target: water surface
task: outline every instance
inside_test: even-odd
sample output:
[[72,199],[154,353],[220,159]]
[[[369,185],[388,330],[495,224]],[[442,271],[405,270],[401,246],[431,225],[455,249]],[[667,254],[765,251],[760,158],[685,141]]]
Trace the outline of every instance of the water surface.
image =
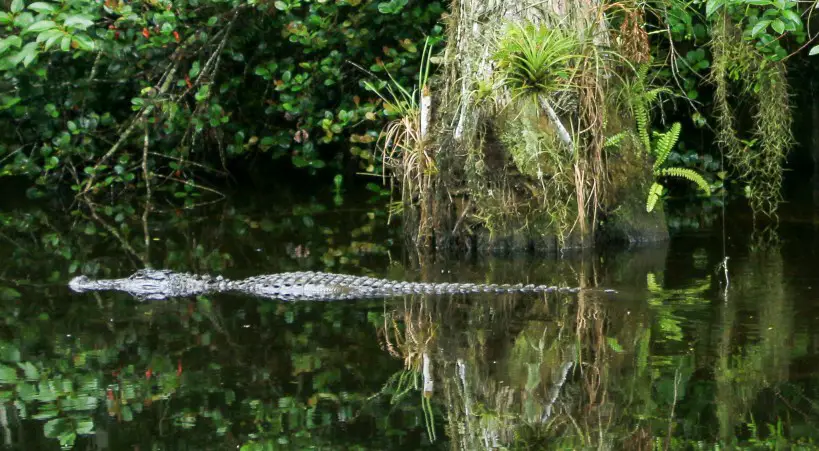
[[[629,250],[547,256],[434,258],[403,249],[394,223],[387,227],[387,215],[365,199],[335,205],[331,199],[280,196],[240,197],[187,210],[159,204],[146,214],[139,203],[114,206],[62,203],[56,200],[21,203],[0,209],[0,394],[6,408],[0,409],[0,441],[9,449],[243,449],[724,449],[812,449],[819,432],[819,281],[816,224],[811,215],[793,215],[780,226],[779,243],[762,233],[750,234],[743,221],[715,221],[713,229],[678,234],[669,244]],[[145,266],[240,277],[294,270],[317,270],[417,281],[536,283],[617,289],[617,296],[529,294],[417,296],[345,302],[287,303],[228,294],[145,303],[118,292],[72,294],[64,284],[77,273],[97,278],[124,277]]]

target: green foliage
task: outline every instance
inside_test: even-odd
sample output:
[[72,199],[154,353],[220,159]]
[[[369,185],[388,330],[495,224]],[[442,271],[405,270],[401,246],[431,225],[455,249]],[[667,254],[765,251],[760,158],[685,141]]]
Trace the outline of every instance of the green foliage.
[[[696,184],[707,196],[711,196],[711,191],[709,183],[697,172],[691,169],[675,167],[665,168],[663,166],[672,150],[677,143],[680,135],[681,127],[680,123],[674,123],[670,129],[664,133],[658,134],[653,144],[652,152],[655,158],[653,169],[655,177],[674,177],[684,179]],[[663,187],[659,182],[654,182],[649,190],[646,208],[648,212],[652,212],[659,197],[662,193]]]
[[653,182],[649,189],[646,204],[646,210],[649,212],[653,211],[658,201],[661,197],[664,191],[664,186],[657,182]]
[[682,168],[672,167],[670,168],[663,168],[656,171],[656,175],[663,177],[675,177],[684,179],[696,184],[699,189],[709,196],[711,195],[711,191],[710,186],[704,178],[697,172],[688,168]]
[[[656,178],[671,177],[684,179],[693,183],[708,196],[711,196],[711,186],[696,170],[680,167],[664,167],[667,161],[678,143],[682,128],[680,122],[675,122],[670,129],[663,133],[653,131],[653,141],[649,134],[651,105],[659,98],[660,94],[669,92],[668,88],[660,87],[649,89],[646,81],[649,67],[646,63],[639,67],[633,84],[629,93],[629,97],[636,124],[636,133],[638,146],[647,154],[654,156],[653,173]],[[655,181],[649,188],[647,195],[646,206],[647,212],[652,212],[663,193],[665,188],[659,181]],[[616,134],[606,139],[604,146],[609,148],[618,146],[629,136],[634,136],[634,132],[627,130]]]
[[514,96],[529,95],[549,95],[557,91],[563,90],[570,86],[576,69],[576,60],[581,57],[578,53],[579,43],[574,35],[566,34],[562,29],[543,26],[514,24],[501,35],[494,58],[506,86],[512,90]]
[[[292,165],[313,172],[328,165],[340,168],[350,158],[358,159],[362,170],[376,171],[373,144],[383,123],[381,101],[368,95],[350,61],[376,72],[388,71],[403,85],[413,84],[421,57],[420,43],[424,36],[440,37],[441,4],[404,1],[381,2],[372,0],[335,2],[304,0],[247,3],[209,0],[178,3],[149,1],[123,2],[118,0],[27,3],[17,0],[0,17],[4,37],[0,41],[0,114],[3,138],[0,142],[0,175],[28,175],[43,189],[68,180],[78,192],[120,191],[152,183],[157,189],[174,191],[176,196],[191,201],[202,192],[203,177],[222,176],[229,160],[242,161],[260,153],[271,159],[288,159]],[[350,154],[339,150],[339,143],[349,143]]]
[[[791,128],[790,98],[784,62],[778,60],[772,61],[768,55],[738,38],[738,31],[731,19],[724,17],[715,29],[714,39],[711,45],[715,57],[711,77],[716,86],[714,98],[718,125],[717,134],[719,143],[741,179],[746,185],[746,193],[754,213],[774,216],[780,202],[784,161],[793,143]],[[753,126],[750,137],[748,131],[739,129],[731,102],[732,93],[739,98],[753,97]]]

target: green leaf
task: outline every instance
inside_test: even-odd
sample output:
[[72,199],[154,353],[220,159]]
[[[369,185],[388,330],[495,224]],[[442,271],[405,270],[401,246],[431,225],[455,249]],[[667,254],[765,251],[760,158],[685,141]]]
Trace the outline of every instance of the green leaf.
[[122,406],[121,411],[122,418],[124,422],[129,422],[133,420],[133,413],[130,407],[126,405],[127,406]]
[[65,35],[67,36],[63,36],[60,42],[60,48],[61,50],[66,52],[70,50],[70,46],[71,42],[72,41],[71,36]]
[[707,0],[706,5],[706,17],[709,18],[723,6],[726,0]]
[[206,85],[201,86],[195,95],[195,97],[196,101],[200,102],[204,100],[209,96],[210,86],[209,84],[204,84]]
[[195,78],[199,75],[200,71],[200,64],[198,61],[194,61],[192,64],[188,74],[190,78]]
[[63,32],[58,29],[51,29],[43,32],[39,33],[37,37],[36,42],[40,43],[47,42],[63,36]]
[[15,65],[21,62],[27,67],[34,59],[39,54],[38,48],[38,44],[35,42],[30,42],[23,47],[19,52],[9,58],[9,61]]
[[650,213],[654,210],[657,202],[660,198],[663,192],[664,187],[660,184],[655,182],[650,186],[649,192],[646,203],[646,211]]
[[94,424],[93,419],[89,418],[87,419],[83,419],[78,421],[76,427],[76,433],[79,435],[89,435],[94,433]]
[[37,392],[36,388],[33,384],[23,383],[17,385],[17,390],[19,398],[23,401],[29,403],[32,401],[36,400]]
[[83,15],[75,15],[67,17],[64,22],[64,26],[82,30],[86,29],[95,24],[91,16]]
[[13,0],[11,3],[10,7],[10,11],[11,13],[16,14],[22,11],[24,7],[24,2],[21,0]]
[[798,27],[802,24],[801,16],[793,10],[786,9],[781,12],[781,16],[793,24]]
[[309,162],[302,157],[298,156],[293,156],[292,158],[292,162],[294,166],[298,168],[302,168],[308,166]]
[[19,349],[15,345],[5,342],[0,342],[0,360],[7,362],[19,362],[21,357]]
[[278,0],[274,2],[274,6],[279,10],[283,11],[287,10],[288,6],[287,5],[284,1],[280,0]]
[[666,168],[659,171],[658,175],[662,176],[682,178],[690,181],[696,184],[706,195],[711,196],[711,190],[707,181],[697,172],[692,169],[673,167],[671,168]]
[[263,66],[257,66],[254,71],[255,74],[264,77],[266,77],[270,75],[268,69]]
[[52,29],[56,28],[56,23],[50,20],[42,20],[29,25],[25,31],[27,33],[37,32],[41,32]]
[[609,346],[613,351],[617,353],[621,353],[624,351],[622,347],[619,343],[617,339],[613,337],[607,337],[606,339]]
[[780,35],[784,32],[785,28],[785,24],[779,19],[775,19],[771,24],[771,26],[775,32],[776,31]]
[[10,14],[6,12],[0,12],[0,25],[7,25],[12,22],[11,21],[12,18]]
[[22,40],[19,36],[13,35],[6,38],[1,41],[0,42],[2,42],[9,48],[21,48],[22,44]]
[[57,10],[56,6],[50,3],[42,2],[35,2],[27,6],[28,9],[41,13],[53,12]]
[[5,384],[11,384],[17,382],[18,378],[16,369],[12,367],[0,364],[0,383]]
[[0,287],[0,301],[7,301],[21,298],[21,293],[15,289],[8,287]]
[[816,45],[812,47],[809,52],[809,56],[813,56],[814,55],[819,54],[819,45]]
[[53,45],[65,35],[61,30],[56,29],[54,30],[50,30],[42,34],[48,33],[49,34],[45,42],[44,47],[45,50],[49,50]]
[[30,362],[25,362],[23,363],[18,363],[18,365],[24,372],[24,376],[26,380],[31,381],[39,380],[40,375],[38,369]]
[[78,49],[89,51],[93,51],[95,47],[95,43],[88,35],[82,34],[77,34],[73,37]]
[[70,420],[63,418],[56,418],[49,421],[43,426],[43,430],[44,434],[47,438],[55,438],[70,428],[69,424]]
[[751,37],[755,37],[765,30],[771,22],[770,20],[760,20],[754,26],[751,31]]

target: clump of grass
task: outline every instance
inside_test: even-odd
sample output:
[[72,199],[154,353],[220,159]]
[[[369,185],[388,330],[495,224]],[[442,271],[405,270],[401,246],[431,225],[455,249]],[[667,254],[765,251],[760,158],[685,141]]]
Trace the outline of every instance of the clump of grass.
[[430,176],[438,171],[434,157],[425,144],[425,119],[422,113],[425,98],[429,98],[429,78],[432,48],[427,39],[423,51],[422,62],[418,77],[419,83],[410,90],[403,86],[388,72],[389,81],[365,82],[366,87],[377,94],[383,100],[385,113],[394,119],[386,125],[379,138],[384,171],[390,170],[400,175],[402,182],[402,193],[410,198],[426,194],[430,185]]

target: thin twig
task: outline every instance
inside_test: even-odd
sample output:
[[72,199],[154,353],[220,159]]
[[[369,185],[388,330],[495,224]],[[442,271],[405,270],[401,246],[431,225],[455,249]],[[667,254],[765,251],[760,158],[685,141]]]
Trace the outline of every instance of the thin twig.
[[144,133],[143,152],[142,167],[143,173],[143,177],[145,181],[147,202],[150,202],[152,193],[151,192],[150,175],[148,171],[148,164],[147,166],[149,150],[148,152],[150,142],[149,135],[149,130],[147,120],[143,119]]
[[[126,141],[139,123],[144,119],[147,114],[153,111],[153,106],[149,105],[141,109],[126,130],[121,135],[117,141],[95,165],[84,188],[78,195],[86,195],[91,188],[96,178],[96,173],[100,166],[109,160]],[[173,77],[177,70],[179,65],[179,61],[177,58],[163,77],[165,81],[159,88],[159,96],[165,93],[172,83]]]

